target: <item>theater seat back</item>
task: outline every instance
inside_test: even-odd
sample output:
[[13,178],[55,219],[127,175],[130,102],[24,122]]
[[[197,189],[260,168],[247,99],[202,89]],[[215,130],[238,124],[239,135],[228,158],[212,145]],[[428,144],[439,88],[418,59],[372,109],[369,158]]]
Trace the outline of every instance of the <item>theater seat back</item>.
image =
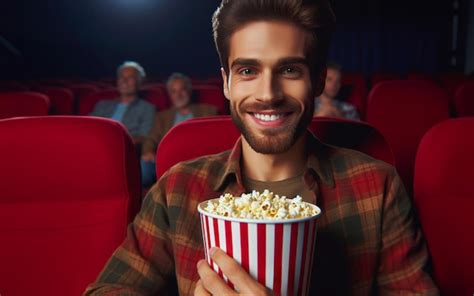
[[444,121],[432,128],[423,138],[420,144],[416,159],[414,185],[414,195],[415,203],[431,256],[433,264],[435,279],[443,295],[471,295],[474,290],[474,237],[473,233],[474,225],[474,192],[473,188],[474,172],[474,158],[472,154],[474,150],[474,118],[461,118]]
[[474,117],[474,80],[470,80],[472,81],[466,82],[457,88],[454,98],[454,105],[457,115],[461,117]]
[[51,105],[50,110],[50,114],[55,115],[72,115],[74,112],[74,95],[72,91],[66,88],[56,87],[39,87],[35,90],[44,94],[49,97]]
[[409,192],[412,192],[413,174],[413,170],[416,152],[420,141],[422,137],[431,127],[440,122],[449,118],[449,100],[445,91],[432,82],[420,80],[396,80],[378,83],[371,91],[368,96],[367,115],[367,122],[379,130],[385,137],[393,150],[396,161],[397,169]]
[[14,119],[0,121],[0,213],[0,294],[13,296],[34,295],[81,295],[88,283],[94,281],[109,257],[125,237],[127,225],[138,210],[140,199],[139,169],[132,141],[121,124],[108,119],[58,116]]
[[[157,150],[156,163],[157,176],[158,178],[171,167],[179,162],[188,160],[205,155],[218,153],[232,148],[238,138],[240,133],[229,116],[216,116],[218,117],[197,118],[186,121],[172,128],[169,132],[162,140]],[[394,164],[394,158],[390,148],[381,134],[374,128],[367,124],[357,121],[331,118],[315,117],[310,126],[310,130],[321,140],[330,144],[353,149],[358,150],[391,164]]]
[[224,115],[225,114],[229,114],[227,104],[227,100],[223,93],[222,86],[202,85],[198,85],[193,87],[193,91],[195,96],[195,101],[198,103],[211,105],[216,107],[218,111],[218,114]]
[[49,110],[50,102],[49,98],[45,95],[40,93],[25,91],[19,92],[10,92],[0,93],[0,119],[10,118],[14,117],[31,116],[38,116],[47,115]]
[[362,74],[354,73],[347,73],[342,76],[342,83],[341,92],[344,97],[345,101],[355,106],[358,112],[361,119],[365,118],[366,101],[367,91],[366,82],[364,77]]

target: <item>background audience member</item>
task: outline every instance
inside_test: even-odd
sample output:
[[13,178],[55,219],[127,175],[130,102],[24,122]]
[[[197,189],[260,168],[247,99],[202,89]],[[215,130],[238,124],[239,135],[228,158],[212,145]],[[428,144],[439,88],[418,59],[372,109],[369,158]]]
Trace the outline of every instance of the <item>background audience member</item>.
[[335,63],[327,63],[327,71],[324,90],[322,94],[315,99],[315,107],[314,116],[318,116],[341,117],[354,120],[359,120],[359,116],[355,107],[349,103],[338,100],[337,97],[341,88],[342,70],[341,66]]
[[138,93],[141,85],[146,75],[142,66],[135,62],[128,61],[121,64],[117,70],[117,88],[121,96],[114,100],[103,100],[98,102],[90,115],[109,118],[122,122],[126,127],[134,140],[135,144],[141,144],[149,132],[152,126],[155,113],[155,107],[151,104],[138,97]]
[[155,155],[157,146],[164,135],[175,125],[179,123],[192,118],[217,115],[217,110],[214,106],[203,104],[196,104],[191,102],[192,88],[191,80],[186,76],[180,73],[174,73],[167,79],[167,90],[172,103],[173,107],[167,110],[157,113],[152,129],[145,141],[142,148],[142,158],[141,162],[142,174],[142,184],[146,187],[150,186],[156,179],[155,166]]

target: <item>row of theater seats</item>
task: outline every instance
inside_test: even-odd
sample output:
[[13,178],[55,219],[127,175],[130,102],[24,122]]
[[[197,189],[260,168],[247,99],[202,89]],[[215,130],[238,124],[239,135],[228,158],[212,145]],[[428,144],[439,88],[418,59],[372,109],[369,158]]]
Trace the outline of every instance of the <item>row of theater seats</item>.
[[[121,124],[107,119],[84,117],[49,116],[0,120],[0,180],[0,238],[0,293],[7,295],[80,295],[88,283],[94,280],[109,257],[125,236],[127,225],[138,211],[141,201],[138,162],[131,139]],[[430,129],[422,139],[416,159],[414,200],[432,257],[435,279],[444,295],[470,295],[474,289],[474,257],[472,253],[474,238],[470,233],[473,226],[474,197],[472,186],[474,159],[471,154],[474,149],[474,118],[448,119]],[[189,120],[173,128],[162,141],[157,152],[157,171],[158,177],[175,163],[230,148],[240,134],[229,118],[224,116]],[[387,141],[375,128],[365,123],[338,119],[314,118],[310,129],[322,140],[328,143],[358,150],[392,164],[396,161]],[[192,141],[193,145],[185,145]]]
[[[0,81],[0,92],[23,91],[32,91],[44,94],[48,96],[50,100],[50,105],[49,114],[56,115],[87,115],[92,111],[96,103],[100,100],[108,100],[117,98],[119,94],[115,87],[111,82],[99,82],[95,81],[83,82],[54,81],[38,82],[27,84],[14,81]],[[194,80],[192,101],[207,104],[214,105],[220,114],[228,114],[228,108],[227,103],[222,92],[222,83],[220,79],[213,78],[204,80]],[[170,101],[166,89],[165,84],[161,82],[150,82],[144,84],[140,92],[140,97],[150,102],[159,110],[163,110],[170,107]]]
[[453,73],[441,75],[438,77],[432,77],[427,75],[411,73],[404,78],[399,75],[384,73],[377,73],[372,75],[368,84],[363,75],[359,74],[353,74],[349,73],[344,75],[340,94],[340,98],[354,105],[357,109],[362,119],[366,119],[368,104],[371,99],[371,94],[374,88],[380,83],[388,81],[401,81],[424,82],[429,82],[436,85],[446,93],[450,100],[451,113],[463,116],[464,110],[467,108],[463,106],[463,103],[457,104],[459,95],[455,95],[461,86],[472,80],[472,79],[460,73]]

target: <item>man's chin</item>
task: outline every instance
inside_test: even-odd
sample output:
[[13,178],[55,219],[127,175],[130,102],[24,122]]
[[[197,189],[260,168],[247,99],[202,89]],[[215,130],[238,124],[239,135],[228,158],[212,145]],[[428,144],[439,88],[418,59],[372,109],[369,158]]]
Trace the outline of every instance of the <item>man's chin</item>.
[[293,135],[277,136],[269,136],[257,138],[253,136],[244,134],[245,139],[249,144],[252,149],[258,153],[263,154],[272,155],[281,154],[287,152],[294,145],[295,141],[293,138]]

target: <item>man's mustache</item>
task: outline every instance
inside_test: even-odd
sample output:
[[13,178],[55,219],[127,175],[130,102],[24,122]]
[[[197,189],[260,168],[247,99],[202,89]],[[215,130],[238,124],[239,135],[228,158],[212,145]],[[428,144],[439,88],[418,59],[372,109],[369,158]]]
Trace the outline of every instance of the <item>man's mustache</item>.
[[298,104],[291,102],[287,101],[281,102],[282,101],[278,102],[254,102],[246,104],[242,106],[242,109],[249,112],[264,111],[272,110],[273,111],[291,112],[299,110],[300,106]]

